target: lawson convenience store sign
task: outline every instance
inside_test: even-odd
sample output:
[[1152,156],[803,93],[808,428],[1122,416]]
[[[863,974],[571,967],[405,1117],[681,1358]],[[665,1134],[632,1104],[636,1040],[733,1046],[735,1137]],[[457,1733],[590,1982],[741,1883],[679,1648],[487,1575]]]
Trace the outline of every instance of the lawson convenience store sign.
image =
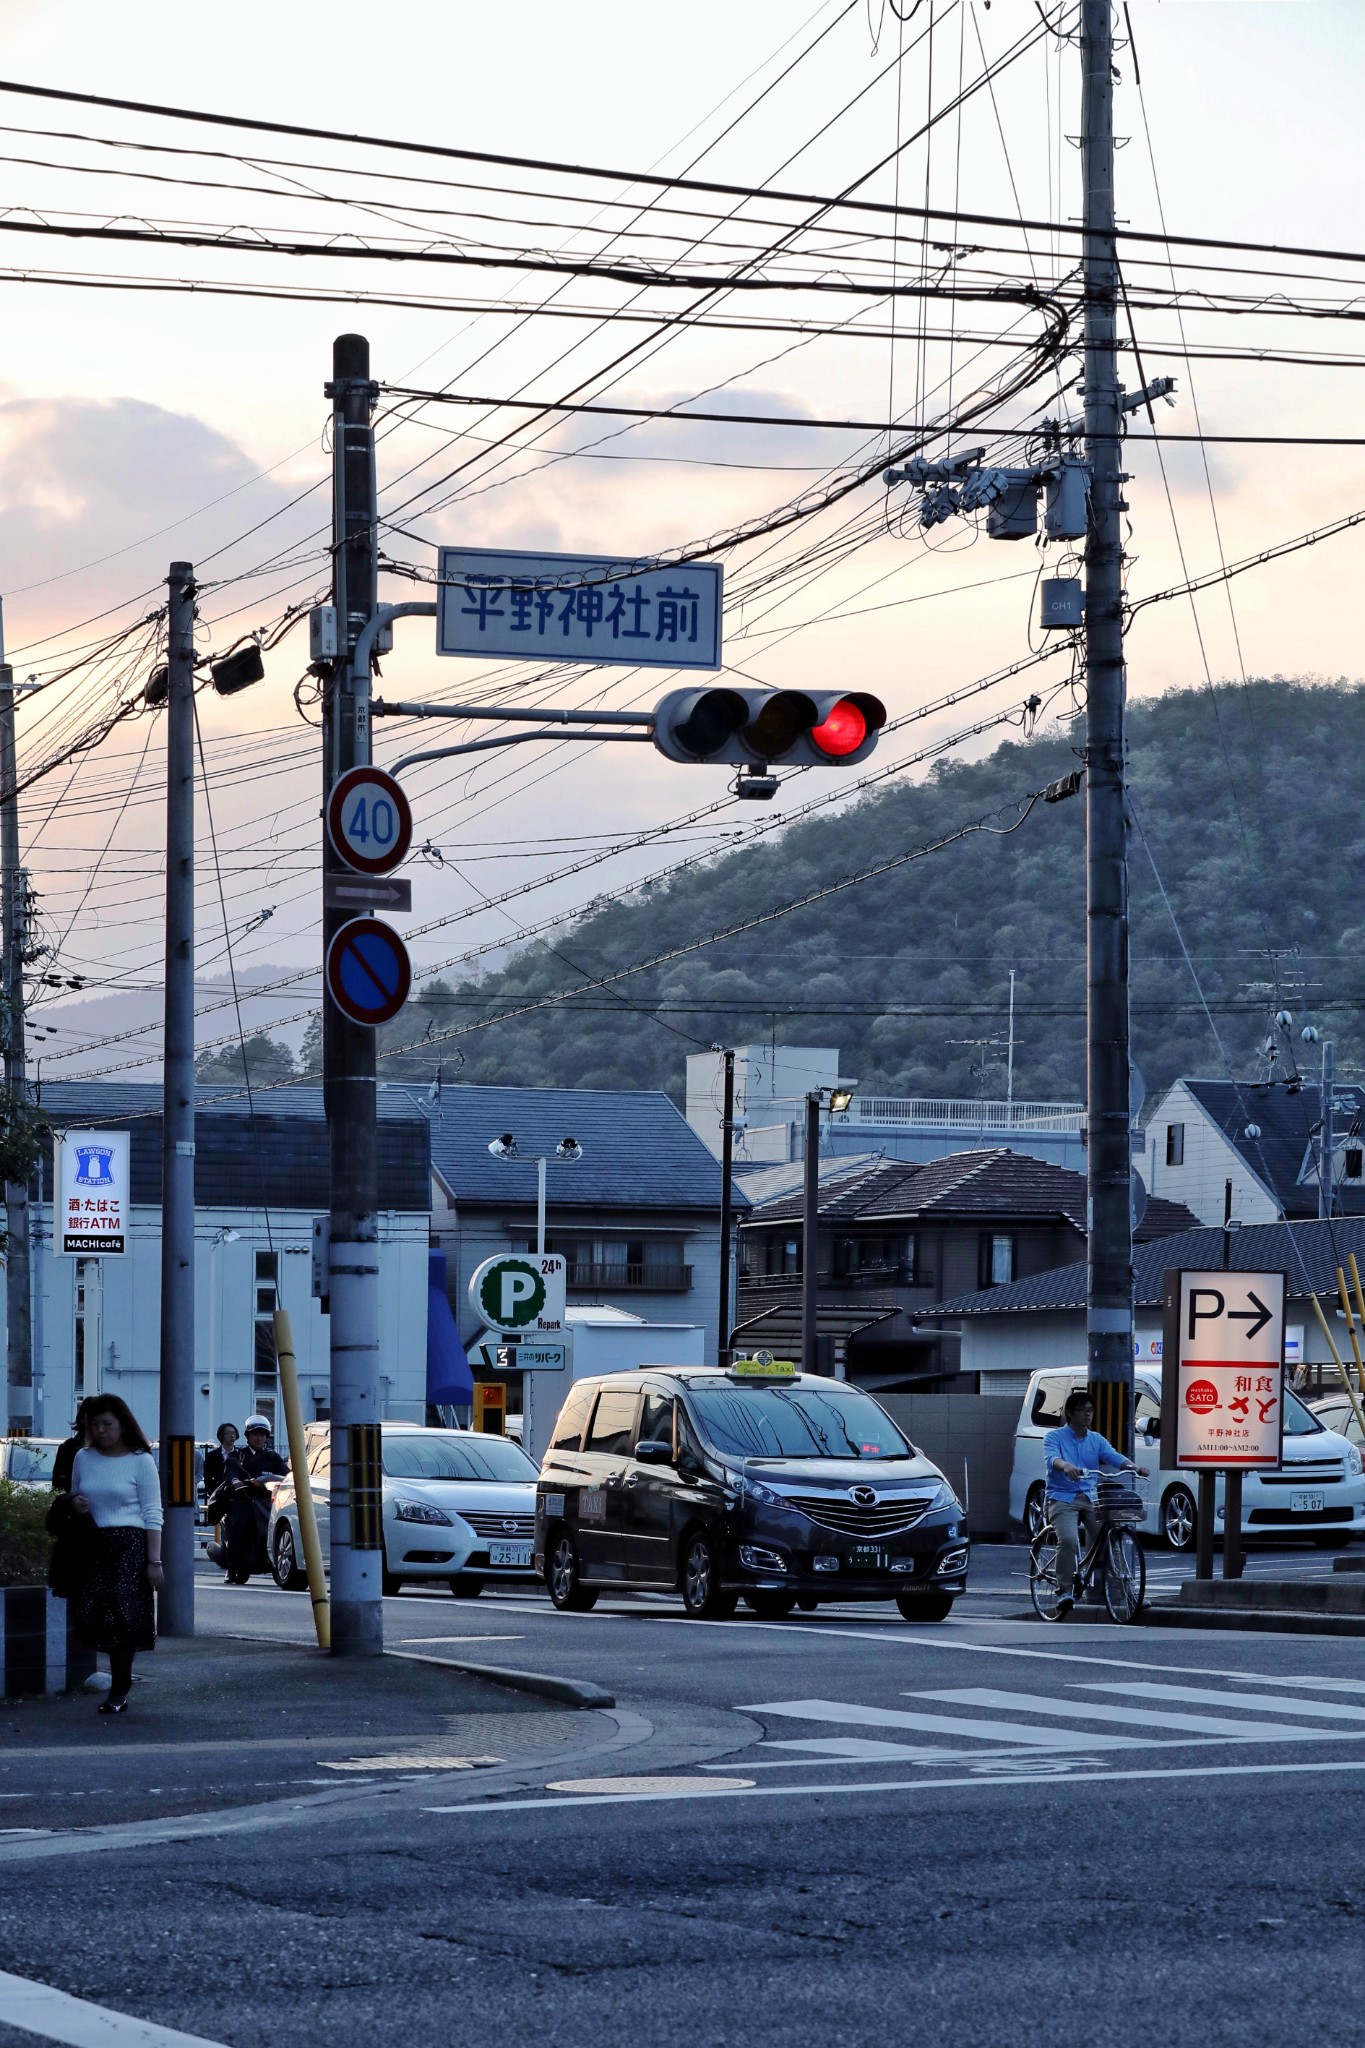
[[54,1248],[59,1255],[108,1257],[127,1255],[130,1208],[130,1139],[128,1131],[71,1130],[57,1136],[55,1150]]

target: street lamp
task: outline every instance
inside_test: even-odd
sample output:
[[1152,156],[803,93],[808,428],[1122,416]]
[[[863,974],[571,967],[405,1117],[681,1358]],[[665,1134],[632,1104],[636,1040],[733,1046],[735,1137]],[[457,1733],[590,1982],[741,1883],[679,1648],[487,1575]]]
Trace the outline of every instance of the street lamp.
[[802,1266],[801,1367],[803,1372],[818,1371],[818,1159],[819,1139],[819,1119],[822,1108],[838,1114],[848,1110],[857,1086],[856,1080],[845,1079],[808,1091],[806,1098]]
[[583,1157],[583,1147],[571,1136],[566,1136],[559,1143],[552,1154],[523,1154],[518,1148],[514,1134],[508,1132],[489,1142],[487,1150],[495,1157],[508,1161],[534,1158],[537,1166],[537,1256],[544,1256],[546,1229],[546,1177],[549,1158],[565,1164],[577,1163]]

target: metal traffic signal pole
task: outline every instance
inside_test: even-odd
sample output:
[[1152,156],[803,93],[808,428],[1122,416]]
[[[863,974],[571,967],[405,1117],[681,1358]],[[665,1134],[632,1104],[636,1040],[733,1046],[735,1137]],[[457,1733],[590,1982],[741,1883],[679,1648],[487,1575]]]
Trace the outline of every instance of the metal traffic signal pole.
[[1111,0],[1081,0],[1085,444],[1090,471],[1090,507],[1085,552],[1087,887],[1087,1167],[1089,1219],[1087,1309],[1088,1375],[1095,1397],[1097,1427],[1118,1449],[1132,1454],[1133,1363],[1129,1017],[1129,941],[1126,800],[1121,441],[1122,411],[1116,344],[1119,278],[1114,234],[1113,54]]
[[819,1173],[819,1122],[822,1103],[821,1091],[815,1090],[806,1095],[803,1188],[801,1355],[800,1364],[802,1373],[812,1374],[820,1371],[818,1339]]
[[[323,989],[323,1065],[330,1152],[331,1626],[334,1655],[377,1656],[383,1649],[375,1030],[349,1021]],[[359,335],[342,335],[334,341],[332,381],[325,388],[333,403],[333,595],[339,640],[324,704],[324,802],[340,774],[371,759],[369,637],[358,661],[356,648],[377,604],[377,548],[373,409],[378,393],[370,377],[369,342]],[[323,908],[324,953],[350,913]],[[323,874],[347,871],[323,834]]]
[[722,1369],[730,1364],[731,1315],[731,1274],[733,1223],[732,1171],[733,1167],[735,1053],[733,1048],[724,1048],[722,1057],[723,1067],[720,1240],[717,1363]]

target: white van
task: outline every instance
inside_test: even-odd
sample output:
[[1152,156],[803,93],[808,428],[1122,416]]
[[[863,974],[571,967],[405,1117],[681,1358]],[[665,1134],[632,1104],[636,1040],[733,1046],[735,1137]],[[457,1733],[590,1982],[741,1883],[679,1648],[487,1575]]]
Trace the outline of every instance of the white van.
[[[1296,1395],[1286,1389],[1283,1464],[1277,1472],[1246,1473],[1243,1485],[1243,1531],[1245,1535],[1311,1535],[1320,1547],[1336,1548],[1365,1533],[1365,1480],[1360,1449],[1321,1423]],[[1147,1507],[1142,1529],[1178,1551],[1192,1549],[1195,1539],[1197,1475],[1161,1467],[1158,1438],[1161,1410],[1161,1375],[1139,1369],[1135,1375],[1135,1457],[1138,1487]],[[1043,1448],[1046,1432],[1061,1425],[1066,1395],[1086,1384],[1084,1374],[1074,1370],[1038,1371],[1030,1377],[1016,1430],[1009,1502],[1011,1521],[1032,1535],[1040,1523],[1045,1486]],[[1216,1516],[1220,1535],[1224,1513],[1222,1479],[1216,1489]]]

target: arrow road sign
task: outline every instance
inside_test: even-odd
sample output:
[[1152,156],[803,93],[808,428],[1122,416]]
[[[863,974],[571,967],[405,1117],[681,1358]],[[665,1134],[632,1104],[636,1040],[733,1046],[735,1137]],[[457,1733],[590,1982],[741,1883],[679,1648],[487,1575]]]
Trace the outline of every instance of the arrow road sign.
[[412,815],[406,796],[394,777],[378,767],[363,764],[346,771],[334,783],[325,805],[328,835],[336,854],[352,868],[369,875],[382,875],[401,865],[412,845]]
[[356,912],[369,909],[410,914],[412,907],[412,886],[410,880],[403,878],[349,876],[326,872],[323,882],[325,907]]
[[1285,1277],[1284,1272],[1169,1271],[1162,1286],[1167,1308],[1163,1347],[1163,1417],[1173,1417],[1176,1467],[1221,1470],[1275,1469],[1281,1462],[1284,1398],[1283,1376]]
[[1273,1311],[1263,1303],[1255,1292],[1248,1289],[1248,1300],[1254,1306],[1245,1310],[1228,1310],[1228,1321],[1248,1321],[1252,1326],[1243,1334],[1248,1344],[1271,1319]]
[[354,918],[341,927],[328,947],[324,972],[329,995],[343,1014],[358,1025],[377,1026],[394,1018],[405,1004],[411,987],[411,965],[403,941],[390,927],[374,918]]

